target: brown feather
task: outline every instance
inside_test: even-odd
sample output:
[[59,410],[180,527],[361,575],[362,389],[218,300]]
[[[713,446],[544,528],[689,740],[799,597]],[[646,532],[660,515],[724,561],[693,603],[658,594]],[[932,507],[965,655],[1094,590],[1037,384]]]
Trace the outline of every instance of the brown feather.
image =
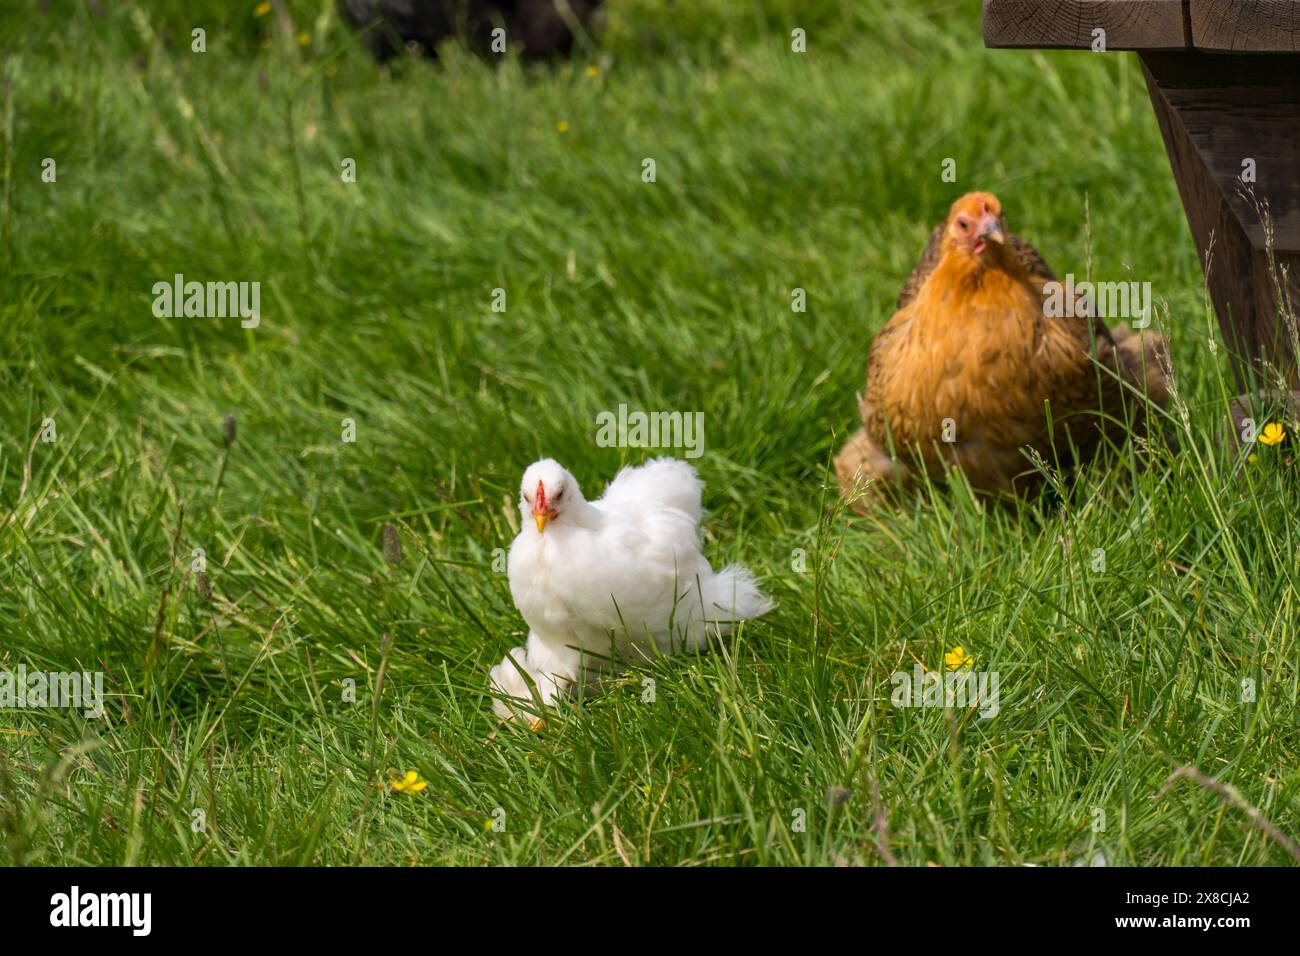
[[[900,292],[895,309],[901,309],[914,298],[924,281],[939,262],[942,249],[943,236],[947,223],[946,221],[933,228],[921,257]],[[1007,233],[1007,247],[1022,264],[1029,275],[1044,282],[1056,281],[1056,277],[1043,258],[1033,246],[1016,235]]]
[[1042,482],[1026,452],[1033,450],[1052,466],[1067,467],[1094,457],[1104,438],[1122,442],[1135,421],[1134,412],[1143,391],[1158,405],[1166,396],[1164,345],[1152,332],[1136,337],[1123,327],[1119,345],[1102,320],[1047,315],[1043,285],[1056,277],[1032,245],[1007,233],[1004,244],[977,253],[948,227],[963,202],[974,202],[976,211],[995,209],[1000,224],[1000,205],[989,194],[973,194],[954,203],[953,214],[932,233],[926,249],[900,294],[898,310],[874,338],[869,354],[865,395],[860,400],[864,428],[844,447],[835,465],[846,497],[859,492],[864,479],[877,479],[877,484],[908,486],[918,469],[940,480],[950,467],[959,467],[976,490],[992,493],[1025,493]]

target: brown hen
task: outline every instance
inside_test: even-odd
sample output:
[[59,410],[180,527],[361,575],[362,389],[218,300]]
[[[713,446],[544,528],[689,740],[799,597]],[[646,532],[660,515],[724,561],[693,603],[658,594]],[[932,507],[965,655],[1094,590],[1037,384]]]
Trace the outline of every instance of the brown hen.
[[1033,247],[1005,230],[1000,202],[990,193],[971,193],[954,202],[947,219],[934,230],[921,260],[903,288],[895,314],[877,334],[870,349],[865,394],[859,398],[863,424],[840,452],[835,463],[843,495],[861,512],[883,491],[913,486],[923,474],[940,481],[957,466],[977,491],[998,495],[1032,493],[1043,478],[1031,459],[1036,451],[1048,465],[1065,467],[1091,459],[1106,436],[1118,444],[1139,421],[1143,395],[1162,406],[1168,394],[1163,340],[1154,333],[1133,334],[1124,325],[1110,331],[1100,319],[1084,317],[1086,302],[1079,300],[1073,316],[1052,316],[1044,286],[1056,278]]

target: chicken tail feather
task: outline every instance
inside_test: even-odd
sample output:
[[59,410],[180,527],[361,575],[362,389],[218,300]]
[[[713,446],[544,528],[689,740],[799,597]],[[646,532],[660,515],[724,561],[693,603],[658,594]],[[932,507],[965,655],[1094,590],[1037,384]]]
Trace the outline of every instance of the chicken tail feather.
[[1167,348],[1162,335],[1151,331],[1134,331],[1122,324],[1111,330],[1112,335],[1122,359],[1124,377],[1136,387],[1145,392],[1150,400],[1158,406],[1165,406],[1168,395],[1167,371],[1170,367]]
[[733,563],[700,584],[706,619],[716,622],[731,622],[749,620],[762,616],[776,607],[775,602],[762,593],[751,572],[743,565]]

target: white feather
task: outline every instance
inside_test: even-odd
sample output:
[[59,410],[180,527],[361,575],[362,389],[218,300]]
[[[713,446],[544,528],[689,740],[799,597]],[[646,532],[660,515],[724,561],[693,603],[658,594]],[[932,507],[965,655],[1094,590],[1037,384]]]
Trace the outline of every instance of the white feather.
[[[533,713],[573,685],[584,672],[593,686],[597,672],[617,666],[617,660],[650,654],[701,650],[711,637],[728,634],[736,622],[755,618],[773,608],[745,567],[734,564],[716,573],[700,551],[701,481],[687,462],[663,457],[641,466],[621,469],[599,500],[587,503],[575,478],[550,458],[528,467],[521,485],[522,530],[510,548],[508,566],[511,594],[530,631],[526,647],[516,649],[491,672],[490,687],[498,695],[534,699]],[[553,515],[539,532],[533,514],[539,484]],[[497,699],[493,705],[499,714],[522,716],[522,708]]]

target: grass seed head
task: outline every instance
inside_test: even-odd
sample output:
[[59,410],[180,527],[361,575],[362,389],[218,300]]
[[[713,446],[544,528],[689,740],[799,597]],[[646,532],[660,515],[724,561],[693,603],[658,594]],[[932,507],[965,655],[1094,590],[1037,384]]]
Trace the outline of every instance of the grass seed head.
[[397,529],[393,524],[389,523],[384,526],[382,537],[382,551],[384,559],[391,564],[400,564],[403,559],[402,549]]

